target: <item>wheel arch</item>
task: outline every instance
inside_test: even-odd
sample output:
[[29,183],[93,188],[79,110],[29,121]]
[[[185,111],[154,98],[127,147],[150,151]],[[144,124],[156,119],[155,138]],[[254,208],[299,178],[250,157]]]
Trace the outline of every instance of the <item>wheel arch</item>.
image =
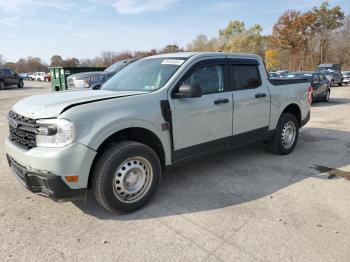
[[301,117],[302,115],[300,107],[297,104],[293,103],[285,107],[281,114],[282,115],[284,113],[289,113],[293,115],[297,118],[299,125],[300,127],[301,121]]
[[100,157],[111,144],[117,143],[123,141],[133,141],[141,143],[146,145],[153,149],[158,156],[160,160],[163,169],[165,168],[166,162],[165,150],[163,145],[159,137],[155,133],[148,129],[141,127],[130,127],[118,131],[114,133],[108,137],[99,145],[97,149],[97,153],[92,163],[89,174],[88,184],[88,188],[91,188],[92,182],[92,173],[94,169],[95,165],[97,161]]

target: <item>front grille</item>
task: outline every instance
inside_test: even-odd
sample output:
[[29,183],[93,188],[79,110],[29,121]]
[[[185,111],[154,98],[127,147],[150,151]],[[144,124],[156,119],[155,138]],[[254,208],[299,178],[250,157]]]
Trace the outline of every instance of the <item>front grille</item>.
[[35,120],[27,117],[22,116],[12,111],[8,114],[9,122],[10,120],[9,131],[10,134],[9,137],[10,140],[23,148],[28,149],[28,150],[32,148],[36,147],[35,138]]

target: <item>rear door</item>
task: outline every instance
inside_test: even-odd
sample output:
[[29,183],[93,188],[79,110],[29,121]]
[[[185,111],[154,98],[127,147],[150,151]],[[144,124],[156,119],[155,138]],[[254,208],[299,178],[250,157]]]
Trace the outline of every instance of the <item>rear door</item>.
[[321,81],[319,75],[320,74],[315,73],[313,74],[312,75],[312,79],[313,95],[316,99],[317,98],[322,94],[322,86]]
[[320,83],[321,87],[321,90],[322,94],[325,94],[328,87],[328,80],[325,78],[323,74],[319,74]]
[[249,142],[259,139],[262,134],[268,129],[270,118],[270,93],[266,82],[262,80],[259,69],[261,66],[257,60],[253,59],[230,59],[230,71],[231,87],[233,91],[234,108],[233,123],[233,134],[235,138],[233,142],[236,144],[241,144]]
[[233,108],[232,93],[229,89],[228,78],[229,77],[227,59],[207,59],[196,64],[191,68],[188,71],[175,87],[173,93],[183,84],[200,85],[203,91],[203,96],[198,98],[170,98],[169,101],[171,109],[173,122],[174,162],[177,162],[195,155],[220,149],[229,146],[232,135],[232,120]]

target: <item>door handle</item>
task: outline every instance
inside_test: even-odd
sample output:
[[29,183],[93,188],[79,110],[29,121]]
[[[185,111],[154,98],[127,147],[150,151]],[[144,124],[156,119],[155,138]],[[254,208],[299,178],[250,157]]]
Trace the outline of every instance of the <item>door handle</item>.
[[214,101],[215,106],[216,105],[220,104],[229,103],[229,99],[226,98],[226,99],[221,98]]
[[255,98],[261,98],[266,97],[266,93],[257,93],[256,95],[255,93]]

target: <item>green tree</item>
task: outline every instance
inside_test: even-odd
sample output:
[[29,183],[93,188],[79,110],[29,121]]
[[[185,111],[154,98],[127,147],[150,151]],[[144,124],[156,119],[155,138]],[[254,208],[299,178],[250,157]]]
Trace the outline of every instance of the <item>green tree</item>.
[[343,25],[344,16],[344,12],[342,11],[340,6],[336,6],[332,8],[329,7],[328,1],[324,1],[320,7],[314,7],[310,12],[315,18],[312,28],[314,32],[318,37],[320,46],[319,47],[320,50],[319,55],[319,63],[328,62],[328,54],[330,42],[331,34],[332,31],[339,28]]

